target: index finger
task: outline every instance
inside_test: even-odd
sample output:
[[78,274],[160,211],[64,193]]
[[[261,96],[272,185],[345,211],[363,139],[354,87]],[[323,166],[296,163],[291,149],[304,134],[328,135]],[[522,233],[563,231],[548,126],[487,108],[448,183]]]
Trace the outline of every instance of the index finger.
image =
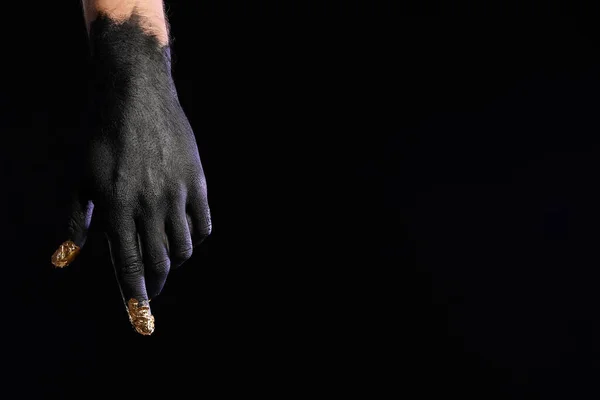
[[144,269],[135,221],[131,218],[119,218],[117,223],[108,229],[106,233],[115,274],[126,306],[130,321],[136,331],[143,335],[150,335],[154,330],[154,318],[151,313],[144,277]]

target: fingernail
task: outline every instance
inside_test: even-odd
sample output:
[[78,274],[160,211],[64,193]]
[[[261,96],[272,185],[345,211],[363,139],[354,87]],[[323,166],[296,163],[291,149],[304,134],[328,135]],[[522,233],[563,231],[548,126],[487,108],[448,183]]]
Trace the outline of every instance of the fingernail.
[[61,244],[51,257],[51,262],[55,267],[62,268],[70,264],[76,258],[80,251],[80,247],[70,240],[68,240]]
[[127,302],[127,307],[130,321],[132,325],[139,334],[146,335],[150,335],[153,333],[155,325],[154,324],[155,320],[153,315],[151,313],[148,300],[139,302],[136,299],[132,298]]

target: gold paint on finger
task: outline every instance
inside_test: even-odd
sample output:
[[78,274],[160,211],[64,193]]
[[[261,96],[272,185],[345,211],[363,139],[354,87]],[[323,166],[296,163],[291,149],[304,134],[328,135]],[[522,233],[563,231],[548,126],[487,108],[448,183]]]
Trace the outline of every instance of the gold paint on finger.
[[61,244],[51,257],[51,262],[55,267],[62,268],[69,265],[76,258],[80,251],[80,247],[76,245],[73,241],[69,240]]
[[132,325],[139,334],[146,335],[151,335],[154,330],[154,317],[151,313],[148,301],[138,302],[136,299],[132,298],[127,302],[127,308],[129,316],[130,321]]

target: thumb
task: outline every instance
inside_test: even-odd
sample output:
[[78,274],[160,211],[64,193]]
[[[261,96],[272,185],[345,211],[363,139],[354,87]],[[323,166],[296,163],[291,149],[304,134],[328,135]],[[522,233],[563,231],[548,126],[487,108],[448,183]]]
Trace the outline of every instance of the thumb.
[[51,257],[52,264],[56,267],[62,268],[72,263],[79,253],[85,243],[93,212],[94,206],[93,202],[80,190],[76,190],[72,193],[70,205],[69,215],[66,227],[66,239],[58,248]]

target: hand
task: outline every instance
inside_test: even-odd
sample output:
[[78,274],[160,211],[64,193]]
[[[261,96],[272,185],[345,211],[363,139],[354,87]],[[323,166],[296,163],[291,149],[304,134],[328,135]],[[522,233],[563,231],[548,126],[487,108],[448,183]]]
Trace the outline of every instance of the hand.
[[[211,222],[206,190],[206,182],[193,131],[179,103],[170,71],[170,55],[168,47],[160,47],[154,38],[147,35],[131,21],[118,26],[103,18],[98,18],[92,26],[91,38],[95,64],[94,115],[91,134],[88,141],[84,179],[77,191],[69,224],[69,237],[78,246],[83,246],[92,215],[106,233],[115,271],[125,300],[134,302],[128,304],[132,322],[139,333],[148,334],[153,331],[153,318],[149,313],[148,301],[160,294],[170,269],[181,265],[191,257],[194,246],[199,244],[211,233]],[[136,302],[139,307],[147,307],[138,321],[132,308]]]

